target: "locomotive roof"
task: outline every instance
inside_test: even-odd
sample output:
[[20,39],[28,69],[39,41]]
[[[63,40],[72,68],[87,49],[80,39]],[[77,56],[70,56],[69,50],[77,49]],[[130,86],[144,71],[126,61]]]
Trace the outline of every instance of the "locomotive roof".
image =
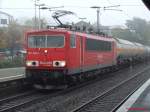
[[27,33],[31,34],[36,33],[49,32],[47,31],[54,32],[58,33],[56,32],[61,33],[69,33],[74,34],[85,37],[95,39],[99,39],[107,41],[114,41],[114,38],[107,36],[103,36],[94,34],[90,34],[83,32],[71,31],[66,29],[60,28],[56,28],[58,29],[51,29],[37,30],[28,31]]
[[45,32],[51,31],[56,32],[67,32],[69,30],[64,29],[60,28],[62,29],[47,29],[35,30],[31,30],[26,33],[39,33],[42,32],[40,33]]

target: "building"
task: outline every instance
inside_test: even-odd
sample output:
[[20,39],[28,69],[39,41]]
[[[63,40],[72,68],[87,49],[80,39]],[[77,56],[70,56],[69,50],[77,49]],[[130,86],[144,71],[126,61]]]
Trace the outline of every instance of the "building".
[[7,27],[13,20],[13,16],[12,16],[9,14],[5,12],[0,11],[0,27]]
[[92,25],[89,23],[82,21],[79,22],[74,25],[77,26],[80,30],[84,30],[84,28],[87,29],[92,28]]

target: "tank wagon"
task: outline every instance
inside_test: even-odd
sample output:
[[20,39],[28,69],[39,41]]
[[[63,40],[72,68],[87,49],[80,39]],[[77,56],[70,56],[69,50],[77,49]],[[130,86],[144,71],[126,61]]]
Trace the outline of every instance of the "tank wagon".
[[129,41],[117,38],[116,37],[116,41],[117,47],[116,46],[117,52],[117,64],[122,64],[133,61],[143,60],[147,58],[148,58],[149,54],[150,56],[149,52],[150,54],[149,47],[147,46],[145,46],[139,43],[134,42],[134,43]]
[[141,44],[137,43],[133,43],[126,40],[115,38],[93,35],[79,32],[71,31],[64,29],[46,29],[48,30],[31,31],[26,33],[26,48],[27,52],[26,57],[26,75],[29,80],[38,88],[50,88],[54,86],[63,85],[68,84],[74,81],[80,80],[90,75],[94,75],[94,71],[100,71],[104,68],[112,68],[118,65],[126,63],[130,61],[141,60],[150,56],[150,48]]

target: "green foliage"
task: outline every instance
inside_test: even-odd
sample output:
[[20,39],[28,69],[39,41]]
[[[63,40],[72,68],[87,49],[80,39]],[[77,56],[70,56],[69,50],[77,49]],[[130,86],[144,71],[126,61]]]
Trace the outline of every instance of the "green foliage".
[[23,27],[19,25],[19,24],[14,21],[13,23],[12,21],[12,23],[7,26],[9,27],[6,27],[0,28],[0,48],[14,48],[15,46],[20,44],[21,45],[22,44],[23,36]]
[[139,35],[134,32],[132,32],[128,29],[120,29],[116,28],[118,29],[113,29],[112,32],[113,36],[119,38],[127,40],[134,42],[139,42],[139,37],[140,39]]
[[0,68],[6,68],[19,67],[24,66],[24,62],[23,58],[20,57],[16,57],[12,59],[0,60]]
[[144,44],[150,45],[150,26],[149,22],[146,21],[146,20],[138,18],[133,18],[133,20],[127,20],[126,23],[127,29],[123,29],[119,28],[113,29],[112,32],[113,36],[124,39],[134,42],[138,42]]
[[133,20],[128,20],[126,24],[128,27],[128,28],[133,29],[135,29],[135,31],[139,36],[142,42],[142,43],[149,44],[150,34],[150,25],[146,20],[138,18],[134,18]]
[[[37,17],[35,22],[35,18],[34,17],[30,19],[27,19],[24,23],[24,25],[32,28],[36,28],[34,27],[38,28],[39,23],[39,19]],[[41,23],[41,29],[46,28],[47,22],[45,18],[42,18],[40,19]]]

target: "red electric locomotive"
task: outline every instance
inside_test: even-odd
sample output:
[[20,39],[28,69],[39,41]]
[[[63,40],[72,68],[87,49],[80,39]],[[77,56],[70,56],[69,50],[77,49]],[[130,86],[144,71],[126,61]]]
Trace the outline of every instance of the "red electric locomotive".
[[80,77],[81,74],[86,72],[95,70],[106,67],[111,66],[116,64],[116,44],[114,39],[112,38],[108,38],[100,36],[92,35],[84,33],[77,32],[65,30],[66,29],[48,29],[46,30],[35,31],[27,32],[26,35],[26,43],[27,41],[26,47],[27,51],[26,60],[26,77],[33,81],[31,82],[35,85],[39,87],[46,88],[53,85],[58,85],[70,82],[75,78]]

